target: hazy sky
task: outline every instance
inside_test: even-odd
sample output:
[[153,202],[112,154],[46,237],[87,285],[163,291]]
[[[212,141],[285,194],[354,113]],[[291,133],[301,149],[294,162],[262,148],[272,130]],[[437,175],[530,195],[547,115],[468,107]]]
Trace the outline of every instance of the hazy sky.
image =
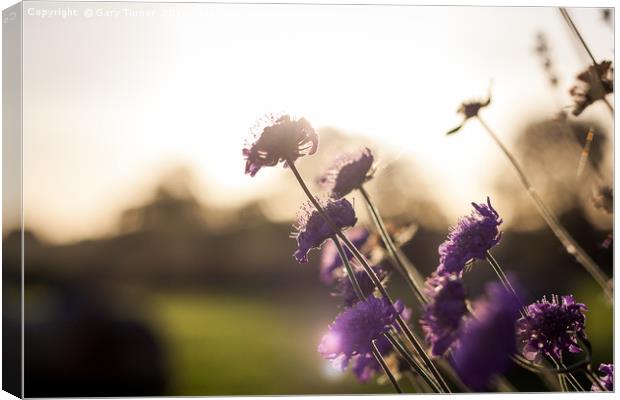
[[[563,94],[586,63],[556,8],[526,8],[264,5],[79,3],[26,3],[24,33],[24,202],[26,223],[50,239],[61,241],[97,236],[111,229],[120,210],[141,200],[166,168],[180,162],[196,168],[199,198],[223,205],[237,205],[265,191],[275,176],[274,170],[262,170],[254,180],[244,176],[241,147],[251,125],[265,112],[286,111],[305,116],[315,127],[329,126],[383,140],[424,165],[424,175],[438,183],[434,189],[449,215],[461,213],[470,201],[484,199],[496,171],[494,163],[504,161],[475,122],[455,137],[446,138],[443,133],[461,121],[455,112],[461,100],[484,96],[492,79],[493,103],[483,114],[506,141],[523,126],[523,114],[551,115],[557,111],[557,99],[549,89],[540,61],[534,52],[536,31],[546,33]],[[600,9],[570,10],[599,61],[613,57],[613,34],[601,19]],[[599,105],[586,112],[609,122],[607,111]],[[567,107],[571,104],[568,94],[558,100]]]

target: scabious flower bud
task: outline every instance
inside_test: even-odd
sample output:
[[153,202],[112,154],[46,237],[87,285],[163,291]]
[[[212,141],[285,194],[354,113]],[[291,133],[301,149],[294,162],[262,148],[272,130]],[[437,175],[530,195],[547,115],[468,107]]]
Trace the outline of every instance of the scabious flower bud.
[[[613,387],[614,364],[600,364],[598,370],[603,374],[598,378],[601,382],[604,389],[611,392],[614,390]],[[601,390],[597,384],[593,384],[591,390],[596,392],[600,392]]]
[[[314,207],[312,203],[308,202],[302,206],[296,226],[296,231],[293,235],[297,240],[298,248],[294,255],[298,262],[305,263],[308,261],[307,256],[309,251],[314,248],[320,248],[323,242],[336,234],[330,225]],[[327,214],[339,229],[342,229],[354,226],[357,220],[352,204],[346,199],[337,200],[319,201],[326,214]]]
[[500,242],[501,237],[501,233],[498,228],[502,221],[495,209],[491,205],[490,200],[487,196],[487,204],[479,204],[471,203],[475,210],[469,215],[459,219],[456,226],[452,227],[449,233],[446,241],[439,246],[440,264],[438,271],[441,274],[457,274],[461,273],[467,263],[472,260],[484,260],[486,257],[486,252]]
[[538,361],[544,355],[553,356],[557,358],[561,357],[563,351],[576,352],[581,352],[577,339],[585,339],[585,317],[584,313],[588,309],[583,303],[576,303],[572,295],[559,297],[555,294],[549,302],[544,296],[542,300],[529,305],[525,316],[519,319],[517,330],[519,342],[524,345],[522,352],[525,358]]
[[460,336],[458,345],[453,353],[453,363],[456,371],[463,382],[472,389],[478,391],[486,390],[493,377],[506,372],[511,363],[510,356],[516,352],[515,333],[515,323],[519,314],[519,305],[514,296],[510,293],[499,283],[495,282],[486,285],[486,298],[478,301],[474,304],[473,316],[469,318]]
[[[338,277],[342,276],[342,268],[343,264],[335,244],[330,241],[322,245],[319,269],[319,274],[321,282],[328,285],[333,283]],[[370,236],[370,232],[366,229],[362,227],[353,227],[345,232],[345,235],[357,249],[363,252],[363,248]],[[352,259],[353,255],[348,248],[344,245],[344,251],[348,260]]]
[[466,296],[466,292],[461,279],[455,275],[440,275],[434,272],[427,280],[425,284],[425,293],[429,300],[429,303],[425,307],[420,323],[425,334],[426,341],[431,347],[431,354],[435,356],[441,356],[445,354],[455,342],[458,337],[459,329],[461,328],[463,317],[467,314]]
[[293,119],[288,115],[277,116],[268,114],[252,131],[252,138],[244,147],[242,153],[246,160],[245,173],[253,177],[263,167],[276,165],[280,162],[284,162],[286,167],[287,160],[292,162],[302,156],[314,154],[318,147],[319,136],[305,118]]
[[354,190],[361,187],[367,180],[371,179],[372,175],[371,169],[374,161],[374,157],[369,148],[365,148],[356,152],[346,153],[337,158],[332,165],[323,175],[318,178],[318,182],[329,190],[331,198],[340,198],[345,196]]

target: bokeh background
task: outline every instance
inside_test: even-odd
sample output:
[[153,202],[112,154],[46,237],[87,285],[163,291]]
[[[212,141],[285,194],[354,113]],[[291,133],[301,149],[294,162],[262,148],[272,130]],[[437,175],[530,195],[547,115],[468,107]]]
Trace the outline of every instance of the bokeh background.
[[[298,161],[301,172],[311,182],[339,153],[368,145],[378,157],[377,175],[368,188],[387,220],[396,226],[414,226],[415,234],[402,248],[424,274],[430,274],[438,264],[437,246],[444,240],[448,227],[488,195],[504,220],[502,242],[495,251],[496,258],[524,284],[529,301],[553,293],[571,293],[589,306],[587,330],[593,344],[595,362],[612,362],[612,306],[606,303],[594,282],[565,251],[538,215],[511,168],[476,121],[469,121],[458,134],[446,137],[445,132],[462,122],[455,111],[462,101],[492,94],[492,102],[481,114],[511,148],[542,195],[576,239],[611,277],[613,271],[612,214],[594,206],[593,196],[601,187],[613,185],[613,118],[603,104],[596,103],[577,118],[570,115],[572,101],[568,93],[576,76],[589,62],[556,8],[97,3],[28,3],[24,8],[23,85],[24,124],[23,175],[25,238],[25,396],[302,394],[392,392],[383,382],[362,384],[334,369],[315,352],[320,338],[341,307],[318,279],[316,252],[308,265],[298,265],[292,257],[296,242],[288,237],[303,195],[289,171],[280,167],[261,170],[255,179],[244,175],[241,149],[252,125],[263,113],[285,111],[306,117],[321,134],[319,153]],[[613,59],[613,11],[582,7],[569,10],[597,59]],[[19,287],[19,204],[5,201],[3,235],[5,274]],[[507,377],[519,390],[536,391],[545,389],[536,377],[515,367]],[[473,298],[493,276],[481,262],[465,278]],[[589,128],[595,133],[585,171],[577,177],[580,156]],[[411,306],[415,299],[395,277],[390,287]],[[360,199],[354,197],[361,225],[370,226]]]

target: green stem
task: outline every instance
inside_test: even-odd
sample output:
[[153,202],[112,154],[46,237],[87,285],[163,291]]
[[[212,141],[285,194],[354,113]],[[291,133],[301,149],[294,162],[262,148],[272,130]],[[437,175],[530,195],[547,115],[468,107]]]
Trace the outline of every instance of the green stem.
[[399,385],[397,381],[391,372],[385,361],[381,355],[378,349],[374,340],[371,342],[372,347],[372,351],[374,356],[381,366],[385,373],[397,392],[397,393],[402,394],[403,392]]
[[366,259],[333,221],[310,191],[304,181],[292,160],[287,159],[287,164],[293,173],[304,192],[317,211],[324,219],[337,236],[349,249],[358,260],[375,286],[380,292],[382,296],[389,302],[396,314],[396,321],[404,333],[424,362],[425,365],[441,385],[445,392],[449,392],[449,388],[424,350],[394,306],[394,303],[379,279],[370,266]]
[[522,304],[520,299],[516,291],[512,285],[501,267],[497,261],[492,255],[489,250],[488,252],[487,250],[486,255],[487,260],[498,277],[503,286],[512,294],[520,306],[521,308],[521,313],[523,317],[526,311]]
[[418,365],[418,364],[409,353],[405,347],[390,333],[386,333],[385,336],[392,345],[406,362],[423,378],[426,383],[438,393],[442,393],[442,388],[438,384],[438,383],[429,377],[426,371]]
[[511,153],[505,146],[485,121],[478,115],[477,117],[482,126],[508,159],[517,173],[522,184],[533,201],[541,215],[549,227],[565,248],[567,252],[575,257],[576,259],[595,280],[601,288],[609,301],[613,301],[613,294],[609,284],[609,279],[599,266],[594,262],[562,225],[559,221],[546,205],[535,189],[531,184],[524,171]]
[[422,276],[412,263],[405,261],[405,257],[401,257],[396,246],[388,232],[377,208],[372,201],[368,193],[362,185],[358,188],[364,199],[370,214],[378,230],[385,245],[392,263],[401,273],[421,304],[426,304],[428,301],[422,290],[423,284]]

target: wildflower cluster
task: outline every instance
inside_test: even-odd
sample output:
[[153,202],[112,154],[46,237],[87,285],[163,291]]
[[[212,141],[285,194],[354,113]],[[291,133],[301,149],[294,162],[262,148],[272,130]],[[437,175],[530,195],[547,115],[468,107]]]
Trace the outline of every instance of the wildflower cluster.
[[[382,261],[371,264],[368,260],[380,248],[369,229],[355,226],[358,220],[353,204],[344,197],[357,189],[361,189],[372,213],[373,206],[362,186],[373,174],[374,157],[368,148],[341,156],[318,180],[328,191],[328,197],[320,200],[312,195],[293,164],[296,158],[316,152],[319,138],[306,119],[295,120],[284,116],[273,120],[255,139],[252,145],[245,148],[246,172],[253,176],[262,167],[276,165],[283,160],[291,169],[311,201],[302,206],[293,236],[298,244],[293,256],[299,263],[307,263],[310,250],[321,249],[319,280],[334,287],[333,295],[342,298],[342,310],[328,327],[318,346],[318,353],[342,370],[348,367],[361,382],[366,382],[382,370],[399,392],[395,371],[409,368],[435,391],[445,393],[451,390],[426,353],[418,349],[415,356],[402,341],[403,337],[413,345],[418,342],[408,323],[412,312],[399,300],[392,302],[385,288],[391,270]],[[519,351],[531,368],[541,368],[539,362],[544,355],[560,360],[565,352],[582,352],[581,342],[587,341],[584,312],[588,309],[569,295],[534,302],[521,311],[521,292],[513,276],[508,277],[490,254],[490,250],[500,243],[502,219],[487,196],[487,203],[472,203],[473,209],[470,214],[459,219],[438,249],[439,265],[427,279],[420,299],[421,313],[419,322],[431,356],[444,358],[464,384],[476,391],[489,390],[494,377],[506,372]],[[463,278],[466,266],[475,261],[487,259],[502,282],[487,283],[484,295],[470,301]],[[602,375],[592,390],[613,390],[613,364],[602,364],[599,369]],[[477,115],[480,108],[488,105],[489,101],[464,104],[461,110],[466,120]],[[383,241],[387,246],[391,241],[376,211],[373,215]],[[405,263],[397,259],[399,267],[404,268]]]

